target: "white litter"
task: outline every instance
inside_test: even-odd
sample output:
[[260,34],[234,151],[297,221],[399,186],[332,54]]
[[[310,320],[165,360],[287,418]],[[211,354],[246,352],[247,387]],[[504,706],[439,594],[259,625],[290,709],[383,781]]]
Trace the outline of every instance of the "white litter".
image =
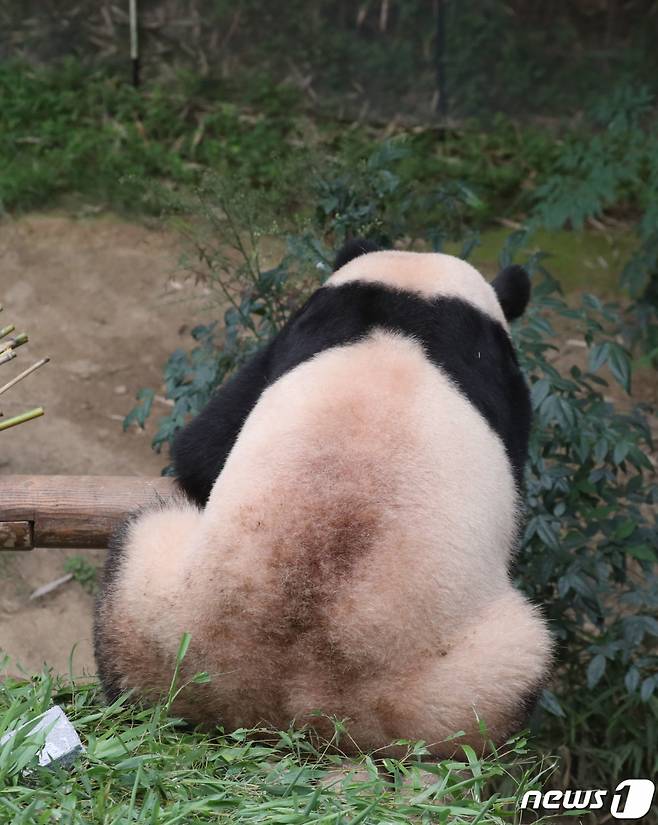
[[[60,706],[54,706],[39,716],[30,733],[34,734],[43,729],[49,728],[43,748],[39,751],[38,760],[40,766],[47,766],[55,764],[67,765],[74,761],[77,756],[85,750],[75,729]],[[4,744],[26,725],[33,724],[34,719],[19,728],[4,735],[0,740],[0,745]]]
[[69,573],[38,588],[31,593],[29,597],[30,600],[34,600],[47,595],[67,583],[73,579],[73,574]]

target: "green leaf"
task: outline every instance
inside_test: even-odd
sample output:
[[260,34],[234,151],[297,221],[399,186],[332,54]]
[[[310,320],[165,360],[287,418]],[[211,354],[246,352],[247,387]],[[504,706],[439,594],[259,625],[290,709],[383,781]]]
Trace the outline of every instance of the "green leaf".
[[648,702],[652,696],[655,690],[657,681],[656,677],[648,677],[643,680],[640,690],[640,697],[642,702]]
[[190,632],[185,632],[182,634],[176,658],[177,665],[181,663],[186,655],[192,638]]
[[626,351],[618,344],[615,343],[610,345],[608,364],[612,374],[621,386],[629,393],[631,388],[631,361]]
[[587,671],[587,684],[590,689],[596,686],[604,674],[606,667],[606,658],[601,654],[597,654],[590,662]]
[[553,549],[559,549],[559,543],[555,532],[551,524],[544,518],[541,517],[537,519],[536,526],[537,532],[540,538],[545,544]]
[[123,428],[125,432],[134,422],[143,430],[146,420],[150,415],[155,394],[154,390],[147,388],[143,388],[138,391],[137,398],[140,402],[127,414],[123,421]]
[[203,671],[195,674],[192,679],[192,683],[197,684],[209,684],[212,680],[210,675],[207,671]]
[[629,693],[633,693],[636,691],[639,684],[640,676],[638,669],[634,666],[633,666],[627,671],[624,682],[626,688]]
[[547,378],[543,378],[533,383],[531,390],[531,401],[533,410],[537,410],[548,395],[551,389],[551,385]]
[[643,617],[643,623],[648,632],[653,636],[658,637],[658,620],[652,616]]
[[602,367],[608,360],[610,353],[610,345],[608,341],[593,345],[589,353],[588,360],[588,370],[593,373]]
[[647,544],[640,544],[625,548],[625,553],[643,561],[658,561],[658,554],[655,548],[653,548]]
[[554,693],[548,689],[544,688],[542,692],[540,700],[540,705],[551,714],[555,716],[564,718],[566,715],[560,703]]
[[475,232],[466,238],[458,256],[464,260],[468,260],[475,249],[481,242],[479,232]]
[[597,464],[603,463],[608,451],[608,443],[605,438],[600,438],[596,443],[594,449],[594,459]]
[[634,533],[637,526],[636,522],[631,519],[626,519],[614,530],[614,538],[618,541],[623,541]]
[[615,446],[613,453],[613,462],[618,465],[622,463],[628,454],[630,449],[631,445],[623,441],[619,441]]

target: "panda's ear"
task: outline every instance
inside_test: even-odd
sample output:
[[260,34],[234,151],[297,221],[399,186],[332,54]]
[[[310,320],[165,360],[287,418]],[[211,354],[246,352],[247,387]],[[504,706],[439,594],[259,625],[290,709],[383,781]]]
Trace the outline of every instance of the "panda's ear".
[[334,263],[334,271],[336,271],[355,258],[371,252],[379,251],[380,247],[372,241],[361,238],[357,238],[348,241],[337,254]]
[[531,288],[529,275],[523,267],[517,265],[513,265],[505,268],[499,273],[491,284],[494,289],[506,319],[512,321],[521,316],[525,310],[530,299]]

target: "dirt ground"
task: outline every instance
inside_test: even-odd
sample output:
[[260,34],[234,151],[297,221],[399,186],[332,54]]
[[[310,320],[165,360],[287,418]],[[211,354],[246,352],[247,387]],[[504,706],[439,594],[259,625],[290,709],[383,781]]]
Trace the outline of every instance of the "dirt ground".
[[[166,461],[150,449],[152,430],[122,432],[121,420],[132,406],[136,391],[143,386],[161,387],[162,365],[176,346],[188,346],[187,330],[199,321],[203,297],[198,289],[182,284],[176,266],[180,250],[175,236],[110,217],[81,218],[47,215],[36,215],[0,222],[0,303],[4,305],[0,326],[10,323],[30,334],[30,344],[18,350],[18,359],[2,368],[1,384],[42,356],[50,356],[51,362],[1,398],[5,417],[41,404],[47,415],[0,434],[0,473],[8,474],[158,475]],[[0,552],[0,649],[11,656],[10,671],[39,669],[45,661],[59,672],[68,672],[69,655],[75,644],[73,669],[76,674],[94,670],[91,642],[91,598],[75,580],[39,600],[29,598],[34,589],[63,575],[66,555],[82,555],[96,565],[102,561],[103,551],[36,550],[25,553]]]

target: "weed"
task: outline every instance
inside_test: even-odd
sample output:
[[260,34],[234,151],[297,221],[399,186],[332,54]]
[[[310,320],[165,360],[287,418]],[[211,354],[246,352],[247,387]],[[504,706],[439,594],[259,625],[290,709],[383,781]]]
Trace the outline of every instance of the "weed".
[[96,568],[83,556],[72,556],[65,559],[64,566],[65,573],[70,573],[73,577],[88,593],[93,594],[97,591],[98,583],[98,573]]

